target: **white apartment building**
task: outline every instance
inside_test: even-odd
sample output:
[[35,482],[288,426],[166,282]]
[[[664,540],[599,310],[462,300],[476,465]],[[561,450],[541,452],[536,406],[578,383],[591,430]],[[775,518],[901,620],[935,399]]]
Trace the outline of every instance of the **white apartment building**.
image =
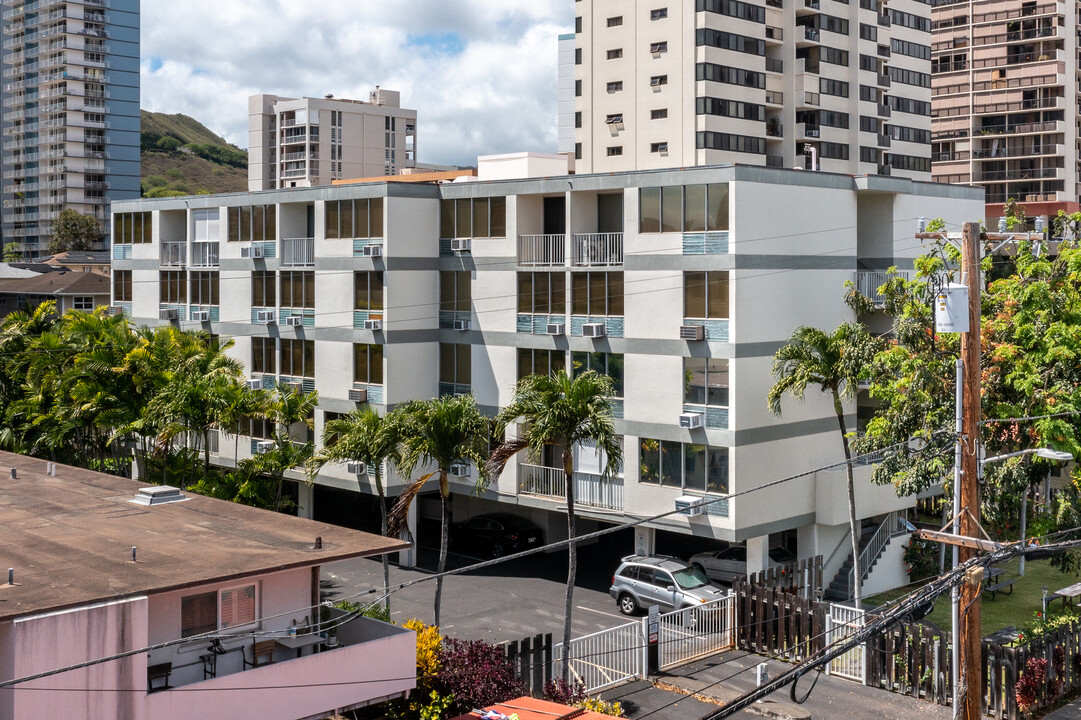
[[558,41],[557,116],[558,138],[556,151],[560,153],[573,153],[575,149],[575,75],[576,71],[575,58],[576,34],[559,34]]
[[139,28],[139,0],[3,0],[3,47],[0,56],[3,78],[0,106],[2,113],[2,239],[27,258],[45,255],[55,217],[64,209],[74,209],[107,224],[109,201],[140,197]]
[[922,180],[930,179],[930,2],[914,0],[822,0],[579,0],[576,5],[577,101],[576,136],[579,173],[740,163],[790,168],[810,166],[812,148],[820,169],[831,172],[892,174]]
[[332,98],[289,98],[263,94],[249,97],[249,190],[258,190],[329,185],[336,179],[374,177],[399,174],[402,169],[416,167],[416,111],[400,108],[400,92],[377,87],[371,92],[369,102]]
[[[235,338],[234,354],[263,387],[284,379],[320,393],[317,436],[327,420],[367,402],[382,412],[408,400],[470,392],[486,414],[507,406],[519,377],[556,368],[595,368],[615,379],[616,426],[625,447],[624,471],[618,479],[602,479],[595,451],[577,448],[577,496],[586,529],[674,509],[677,498],[742,493],[777,479],[844,461],[831,402],[812,390],[803,404],[785,401],[782,418],[766,410],[772,355],[800,324],[831,329],[854,316],[843,300],[845,281],[856,280],[872,294],[880,282],[866,271],[911,267],[921,245],[913,238],[920,215],[956,223],[982,215],[981,190],[878,176],[856,176],[736,165],[673,170],[437,184],[372,183],[324,188],[122,202],[112,206],[118,225],[139,224],[144,242],[115,246],[112,301],[139,324],[171,323]],[[747,543],[751,571],[765,566],[768,548],[783,544],[804,557],[823,555],[830,575],[846,561],[847,511],[843,465],[712,505],[706,514],[668,516],[637,529],[636,551],[662,550],[677,536]],[[472,493],[478,470],[453,480],[455,521],[510,505],[545,527],[549,542],[564,536],[563,477],[556,456],[533,463],[522,457],[478,496]],[[313,490],[299,484],[302,512],[321,517],[321,494],[374,493],[372,476],[353,476],[342,466],[325,468]],[[915,504],[887,487],[871,486],[867,465],[858,469],[857,512],[868,522]],[[234,440],[217,444],[220,462],[231,466]],[[258,436],[239,442],[241,458],[257,450]],[[388,494],[400,493],[404,481],[390,473]],[[421,519],[435,507],[419,503]]]

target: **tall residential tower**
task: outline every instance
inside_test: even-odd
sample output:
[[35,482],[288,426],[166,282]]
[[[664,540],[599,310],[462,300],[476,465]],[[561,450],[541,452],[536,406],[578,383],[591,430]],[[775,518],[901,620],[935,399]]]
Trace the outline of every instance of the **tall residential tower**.
[[139,0],[2,0],[3,16],[2,168],[3,242],[16,243],[23,254],[30,257],[45,253],[51,234],[51,221],[67,207],[93,216],[106,225],[109,219],[108,203],[140,197],[139,31]]
[[877,173],[924,179],[930,178],[930,4],[918,0],[838,0],[582,0],[576,3],[577,170],[584,173],[734,163],[803,168],[813,154],[821,170],[856,174]]

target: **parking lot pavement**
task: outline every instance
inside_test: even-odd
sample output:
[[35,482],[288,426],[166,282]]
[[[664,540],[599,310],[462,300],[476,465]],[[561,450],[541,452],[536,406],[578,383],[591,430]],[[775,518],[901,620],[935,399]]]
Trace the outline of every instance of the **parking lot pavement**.
[[[482,639],[495,643],[520,639],[542,633],[552,633],[555,641],[559,642],[563,625],[564,587],[566,576],[566,552],[544,553],[467,574],[451,576],[444,579],[441,616],[443,634],[466,639]],[[576,587],[573,599],[572,634],[576,637],[625,623],[631,619],[620,615],[614,601],[608,594],[612,574],[618,565],[618,552],[605,545],[598,544],[580,548]],[[336,600],[382,588],[382,565],[379,559],[355,559],[326,565],[322,572],[323,599]],[[391,597],[391,618],[399,623],[413,617],[432,623],[435,581],[431,580],[393,593]],[[432,575],[437,559],[436,551],[422,548],[417,569],[404,569],[392,564],[390,574],[391,586]],[[448,558],[448,568],[464,567],[477,561],[473,558],[452,553]]]

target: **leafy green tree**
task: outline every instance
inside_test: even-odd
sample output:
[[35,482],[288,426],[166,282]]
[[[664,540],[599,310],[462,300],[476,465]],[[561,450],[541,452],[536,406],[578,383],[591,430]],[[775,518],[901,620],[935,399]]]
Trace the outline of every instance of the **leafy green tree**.
[[[487,459],[490,427],[489,421],[480,413],[472,395],[444,397],[427,401],[411,401],[399,407],[402,434],[401,455],[398,465],[401,475],[409,477],[417,467],[433,468],[416,479],[403,491],[392,509],[389,519],[389,535],[397,537],[404,531],[410,506],[417,495],[429,480],[436,479],[441,499],[441,533],[438,572],[442,573],[445,568],[449,535],[449,506],[450,488],[447,472],[453,464],[473,462],[482,470]],[[439,626],[442,588],[442,576],[436,579],[434,606],[434,623]],[[477,482],[478,488],[485,484],[483,472]]]
[[[381,517],[380,533],[386,537],[388,531],[388,517],[383,478],[383,467],[386,462],[400,462],[401,427],[398,414],[392,413],[385,418],[369,406],[326,424],[323,434],[323,448],[309,464],[308,473],[309,482],[313,482],[320,469],[327,463],[362,462],[374,477]],[[383,561],[385,608],[389,612],[389,595],[385,593],[389,587],[389,556],[384,552]]]
[[85,215],[73,209],[69,208],[61,211],[53,220],[51,228],[52,233],[48,248],[49,253],[54,254],[71,251],[88,251],[93,249],[94,244],[102,239],[103,231],[100,223],[92,217]]
[[860,524],[856,514],[852,458],[843,400],[855,396],[861,370],[874,355],[874,343],[864,327],[857,323],[844,323],[831,333],[805,326],[798,327],[788,342],[777,351],[773,359],[772,374],[775,381],[768,394],[768,407],[774,414],[781,415],[781,398],[787,394],[802,402],[808,386],[817,386],[820,391],[829,395],[838,423],[846,465],[850,533],[853,554],[854,598],[856,606],[860,608],[862,577],[859,556]]
[[[622,465],[622,447],[614,429],[610,399],[614,394],[614,387],[611,379],[594,371],[586,371],[571,377],[564,369],[549,375],[528,375],[517,383],[511,404],[497,416],[496,437],[505,438],[509,426],[519,424],[522,428],[517,436],[503,441],[493,452],[488,463],[488,476],[494,478],[500,475],[511,457],[524,450],[535,462],[539,461],[546,447],[553,446],[560,450],[564,470],[568,536],[568,576],[565,592],[563,647],[569,650],[574,587],[577,568],[575,492],[574,483],[574,447],[585,444],[596,446],[606,457],[605,478],[617,475]],[[563,662],[563,680],[567,680],[570,665],[568,656]]]
[[8,263],[15,263],[23,260],[23,254],[19,249],[19,244],[15,242],[10,242],[3,245],[3,262]]

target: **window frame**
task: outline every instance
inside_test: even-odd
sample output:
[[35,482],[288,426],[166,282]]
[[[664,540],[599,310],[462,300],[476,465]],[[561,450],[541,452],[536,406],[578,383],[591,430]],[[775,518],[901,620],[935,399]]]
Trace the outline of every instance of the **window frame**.
[[113,270],[112,275],[112,286],[113,300],[116,302],[133,302],[133,289],[132,270]]
[[[490,196],[479,198],[445,198],[440,201],[440,239],[479,238],[506,238],[506,196]],[[467,205],[469,209],[466,213],[468,218],[462,217],[462,211]]]
[[[314,378],[316,369],[315,362],[315,341],[305,339],[279,338],[278,345],[278,367],[280,376],[293,377]],[[300,372],[296,372],[294,353],[299,349]]]
[[[288,308],[314,309],[316,293],[316,275],[314,271],[304,270],[281,270],[278,276],[278,289],[279,307]],[[295,286],[298,275],[300,280],[301,303],[296,303]],[[290,302],[286,303],[287,295]]]
[[[704,357],[684,357],[684,403],[708,407],[729,408],[731,400],[730,391],[730,361],[726,358]],[[724,379],[723,385],[718,385],[716,393],[723,393],[724,403],[714,402],[714,391],[711,387],[711,377],[721,375]],[[702,384],[696,385],[693,378],[695,372],[701,372],[704,378]],[[710,369],[710,363],[723,363],[723,369]],[[701,400],[696,399],[692,392],[699,388],[701,389]],[[690,366],[701,364],[701,369]]]
[[[731,457],[729,448],[695,443],[639,437],[639,483],[700,493],[706,495],[721,496],[728,495],[731,491]],[[694,484],[688,485],[688,457],[703,451],[705,462],[701,488]],[[656,449],[647,451],[656,454],[655,479],[647,479],[653,476],[652,472],[647,475],[645,471],[651,469],[652,462],[647,466],[646,443],[656,443]],[[671,471],[677,460],[679,469],[679,482],[665,482],[666,478],[671,479]],[[714,466],[718,468],[719,477],[715,479],[709,477]],[[724,462],[715,466],[710,464],[714,457],[723,458]],[[715,489],[710,487],[716,482]]]
[[[570,301],[570,312],[572,316],[585,317],[623,317],[625,310],[624,272],[620,271],[572,271],[571,276]],[[598,311],[602,309],[596,305],[602,301],[596,297],[598,289],[598,280],[603,282],[603,312]],[[583,299],[580,295],[584,291],[585,312],[577,312]]]
[[[522,271],[517,273],[517,294],[518,298],[517,313],[525,315],[566,315],[568,307],[566,273],[562,271]],[[546,289],[541,292],[538,288],[537,277],[542,275],[545,279]],[[556,285],[562,285],[558,288],[553,287],[552,278],[558,278]],[[530,299],[528,309],[523,302],[526,296]],[[528,277],[528,283],[523,281]]]
[[[684,271],[684,318],[703,320],[718,319],[729,320],[731,315],[730,297],[731,293],[731,281],[729,271],[723,270],[719,271]],[[690,299],[688,292],[692,282],[698,282],[697,276],[702,276],[703,290],[702,306],[705,312],[703,315],[691,314]],[[713,314],[710,286],[713,281],[719,284],[723,283],[725,290],[722,298],[717,300],[724,313]]]
[[276,338],[270,337],[253,336],[251,346],[251,372],[268,375],[277,375],[278,348]]
[[[194,305],[207,306],[220,306],[220,273],[216,271],[198,271],[192,270],[188,283],[190,303]],[[204,300],[204,289],[209,299]]]
[[[467,270],[461,271],[439,271],[439,310],[443,312],[470,313],[472,306],[472,297],[471,293],[472,281],[472,272]],[[445,299],[448,290],[453,297],[449,300]]]
[[[374,343],[353,343],[353,383],[369,385],[384,385],[384,369],[385,351],[382,345]],[[368,371],[362,375],[360,371],[362,366],[359,361],[363,353],[364,361],[363,366]]]
[[[439,382],[444,383],[463,386],[471,386],[471,345],[463,343],[439,343]],[[448,354],[452,357],[453,367],[447,367]]]

